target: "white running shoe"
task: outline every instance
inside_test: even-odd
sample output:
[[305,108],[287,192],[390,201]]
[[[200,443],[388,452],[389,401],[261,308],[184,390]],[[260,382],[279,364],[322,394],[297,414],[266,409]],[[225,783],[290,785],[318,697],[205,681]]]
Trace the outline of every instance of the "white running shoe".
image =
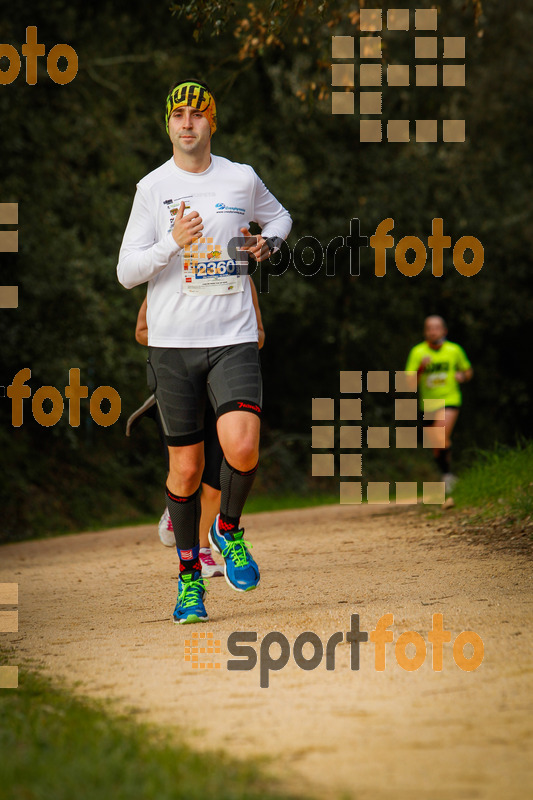
[[168,509],[166,508],[159,522],[158,529],[160,541],[164,545],[168,547],[176,547],[175,538],[173,528]]
[[210,548],[201,548],[199,556],[202,568],[202,578],[210,578],[224,575],[224,571],[223,567],[215,562],[212,556]]
[[458,480],[458,479],[454,474],[450,473],[443,474],[443,478],[445,485],[445,492],[448,496],[451,493]]

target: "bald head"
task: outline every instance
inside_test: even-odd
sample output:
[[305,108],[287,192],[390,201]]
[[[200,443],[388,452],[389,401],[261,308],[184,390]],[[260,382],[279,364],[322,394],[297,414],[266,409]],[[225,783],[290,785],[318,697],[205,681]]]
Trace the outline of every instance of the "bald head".
[[424,336],[426,341],[431,345],[438,345],[444,340],[447,334],[447,327],[443,318],[437,315],[427,316],[424,322]]

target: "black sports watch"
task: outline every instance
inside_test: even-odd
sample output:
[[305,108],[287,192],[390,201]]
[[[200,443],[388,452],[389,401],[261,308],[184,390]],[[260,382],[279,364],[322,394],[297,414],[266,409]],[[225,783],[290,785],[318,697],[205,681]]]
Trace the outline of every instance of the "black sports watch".
[[284,240],[280,237],[269,237],[265,239],[265,241],[269,248],[269,258],[273,252],[281,248],[281,246]]

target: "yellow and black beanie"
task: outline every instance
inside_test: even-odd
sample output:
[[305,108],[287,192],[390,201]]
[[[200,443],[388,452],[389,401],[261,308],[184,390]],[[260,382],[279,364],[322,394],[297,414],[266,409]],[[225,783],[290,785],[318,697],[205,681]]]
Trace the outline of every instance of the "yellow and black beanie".
[[165,118],[167,134],[168,132],[168,124],[170,116],[175,109],[184,106],[189,106],[202,112],[206,117],[209,123],[212,135],[216,130],[217,125],[216,106],[214,97],[208,88],[200,83],[195,81],[186,81],[176,85],[169,94],[166,101],[166,111]]

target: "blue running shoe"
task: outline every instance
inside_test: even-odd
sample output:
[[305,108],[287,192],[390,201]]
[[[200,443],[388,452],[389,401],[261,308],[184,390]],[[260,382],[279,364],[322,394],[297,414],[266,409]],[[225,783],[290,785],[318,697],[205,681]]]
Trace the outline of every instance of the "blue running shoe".
[[218,514],[209,532],[209,539],[213,548],[222,555],[225,561],[224,573],[227,582],[233,589],[243,592],[253,590],[259,585],[260,575],[258,566],[247,548],[252,545],[243,539],[244,529],[225,534],[221,533],[218,526],[219,518]]
[[203,598],[205,594],[205,586],[201,576],[201,572],[197,570],[193,572],[182,572],[179,577],[177,602],[173,614],[173,619],[175,623],[182,624],[204,622],[208,620],[208,616],[203,602]]

